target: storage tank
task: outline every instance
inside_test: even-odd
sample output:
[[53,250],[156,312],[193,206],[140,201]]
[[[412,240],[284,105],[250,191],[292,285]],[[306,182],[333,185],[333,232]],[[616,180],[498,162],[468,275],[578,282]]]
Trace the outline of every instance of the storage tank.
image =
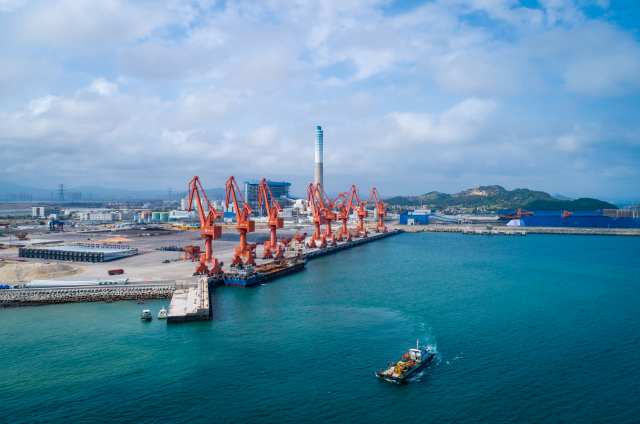
[[161,212],[160,215],[160,220],[165,221],[169,221],[169,213],[167,212]]
[[152,215],[152,219],[156,220],[160,220],[161,219],[161,215],[160,212],[153,212]]

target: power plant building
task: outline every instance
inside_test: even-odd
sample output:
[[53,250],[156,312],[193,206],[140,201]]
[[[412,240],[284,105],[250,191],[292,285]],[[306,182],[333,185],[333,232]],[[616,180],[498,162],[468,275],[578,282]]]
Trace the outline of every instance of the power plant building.
[[[259,189],[258,189],[260,181],[254,180],[249,181],[244,181],[244,199],[253,210],[256,215],[261,216],[266,216],[266,210],[265,205],[259,206]],[[289,198],[291,183],[287,182],[279,182],[267,181],[267,184],[276,202],[283,208],[286,206],[286,199]]]

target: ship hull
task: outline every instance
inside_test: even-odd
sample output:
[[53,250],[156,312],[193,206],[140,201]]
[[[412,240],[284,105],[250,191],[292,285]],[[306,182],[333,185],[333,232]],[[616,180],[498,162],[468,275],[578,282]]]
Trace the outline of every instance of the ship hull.
[[237,287],[246,287],[258,285],[281,277],[301,271],[306,266],[306,261],[299,261],[294,264],[280,267],[273,271],[261,273],[259,272],[250,276],[240,276],[227,273],[223,278],[225,285]]
[[422,371],[429,363],[431,363],[435,355],[434,353],[431,353],[428,358],[421,362],[421,364],[399,377],[389,376],[382,373],[387,370],[383,370],[376,372],[376,376],[385,380],[399,384],[406,383],[408,379],[412,378]]

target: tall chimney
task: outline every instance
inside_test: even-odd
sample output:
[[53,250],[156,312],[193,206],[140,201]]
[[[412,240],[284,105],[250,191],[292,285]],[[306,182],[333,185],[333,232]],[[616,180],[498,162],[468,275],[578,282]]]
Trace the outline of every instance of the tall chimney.
[[319,183],[323,187],[323,132],[321,126],[317,126],[315,141],[315,184]]

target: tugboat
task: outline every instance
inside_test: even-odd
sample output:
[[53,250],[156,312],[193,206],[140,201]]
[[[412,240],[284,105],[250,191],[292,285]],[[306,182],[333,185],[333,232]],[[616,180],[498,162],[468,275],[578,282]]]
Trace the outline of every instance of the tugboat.
[[159,311],[158,315],[158,319],[166,319],[167,317],[167,311],[168,310],[164,309],[164,305],[163,308]]
[[404,355],[402,359],[396,363],[394,362],[386,369],[380,370],[376,372],[376,376],[391,382],[394,382],[399,384],[404,383],[411,377],[416,375],[432,361],[435,355],[427,346],[419,346],[418,340],[416,344],[416,349],[410,349],[408,353]]
[[143,310],[143,312],[141,316],[141,320],[144,321],[152,321],[152,315],[150,311],[151,310]]

